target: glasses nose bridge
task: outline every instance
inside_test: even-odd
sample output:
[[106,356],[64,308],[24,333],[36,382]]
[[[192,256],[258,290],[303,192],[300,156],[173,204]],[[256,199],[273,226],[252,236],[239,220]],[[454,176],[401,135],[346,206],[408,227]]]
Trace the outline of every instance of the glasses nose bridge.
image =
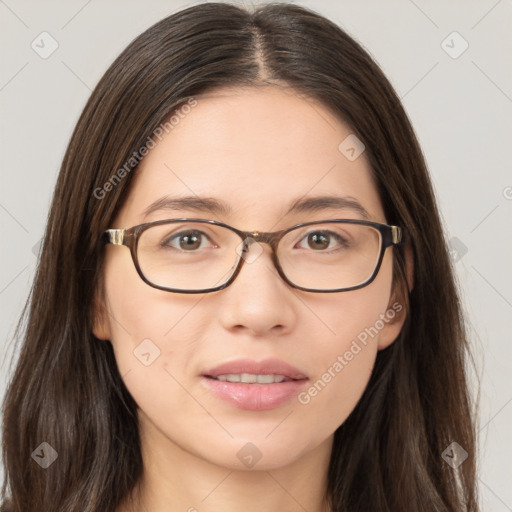
[[269,244],[275,254],[276,252],[277,244],[279,240],[281,232],[262,232],[255,231],[251,232],[244,232],[244,244],[249,248],[253,242],[264,243]]

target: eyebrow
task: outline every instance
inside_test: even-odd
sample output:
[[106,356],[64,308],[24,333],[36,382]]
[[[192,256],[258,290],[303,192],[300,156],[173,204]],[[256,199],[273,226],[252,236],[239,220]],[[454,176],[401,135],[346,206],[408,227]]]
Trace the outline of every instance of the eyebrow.
[[[151,203],[142,213],[144,219],[152,213],[162,210],[165,211],[192,211],[208,213],[228,216],[233,210],[228,204],[218,199],[210,197],[189,196],[179,197],[164,196]],[[286,214],[297,213],[307,213],[329,209],[340,210],[352,210],[359,214],[365,219],[370,220],[370,215],[366,209],[354,198],[349,196],[342,197],[338,196],[315,196],[299,198],[291,203]]]

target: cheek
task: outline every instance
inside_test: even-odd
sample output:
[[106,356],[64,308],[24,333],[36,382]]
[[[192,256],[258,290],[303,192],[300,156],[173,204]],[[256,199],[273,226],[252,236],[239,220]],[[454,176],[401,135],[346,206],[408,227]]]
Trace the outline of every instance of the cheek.
[[113,314],[111,318],[112,343],[119,373],[127,389],[141,410],[147,412],[155,421],[163,426],[171,424],[176,411],[188,411],[189,420],[201,411],[191,408],[190,395],[187,391],[186,377],[191,372],[194,350],[205,324],[194,311],[198,298],[191,296],[182,296],[178,298],[172,294],[159,291],[148,286],[137,276],[142,285],[127,280],[113,281],[110,290],[110,303]]
[[[108,304],[111,338],[120,374],[124,376],[130,372],[144,370],[143,380],[162,379],[162,373],[172,360],[172,366],[180,368],[186,361],[194,346],[194,340],[199,338],[205,323],[192,313],[200,299],[193,295],[178,295],[158,290],[147,285],[137,274],[128,251],[124,254],[115,260],[115,266],[108,260],[105,266],[105,288]],[[189,321],[190,316],[194,318],[194,322]]]
[[321,419],[321,423],[328,434],[335,431],[348,417],[361,397],[369,381],[376,354],[376,350],[371,347],[366,347],[353,345],[349,350],[336,352],[329,359],[329,363],[325,365],[324,371],[311,380],[310,386],[298,397],[301,404],[310,409],[310,415]]
[[[352,340],[358,337],[360,341],[364,342],[365,334],[371,331],[373,335],[368,339],[375,342],[378,338],[378,331],[382,329],[381,315],[385,315],[388,309],[391,295],[392,281],[392,258],[386,253],[379,272],[373,282],[360,289],[332,294],[320,294],[310,297],[307,304],[308,309],[312,312],[310,330],[314,332],[323,333],[318,338],[322,346],[322,351],[330,354],[333,347],[337,350],[347,350]],[[377,325],[377,333],[373,330]]]
[[347,418],[364,392],[370,377],[377,354],[379,334],[385,324],[382,319],[388,309],[391,287],[391,258],[385,258],[377,278],[369,285],[361,289],[339,294],[334,301],[332,297],[322,296],[307,304],[311,311],[315,312],[322,322],[316,321],[317,331],[323,334],[315,337],[315,347],[314,356],[317,373],[311,380],[311,385],[299,398],[299,402],[308,406],[313,406],[322,414],[323,420],[336,428]]

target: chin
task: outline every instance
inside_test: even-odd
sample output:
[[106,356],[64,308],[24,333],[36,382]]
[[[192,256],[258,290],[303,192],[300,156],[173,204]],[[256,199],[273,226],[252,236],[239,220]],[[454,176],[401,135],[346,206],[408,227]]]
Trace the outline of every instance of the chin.
[[[298,443],[296,438],[288,437],[288,443],[278,436],[274,439],[271,439],[272,435],[266,439],[258,437],[251,438],[250,436],[236,437],[219,446],[212,445],[210,453],[205,453],[204,458],[212,463],[226,468],[230,470],[241,471],[266,471],[279,469],[291,464],[298,460],[304,453],[308,449],[303,445]],[[212,453],[217,454],[212,459]]]

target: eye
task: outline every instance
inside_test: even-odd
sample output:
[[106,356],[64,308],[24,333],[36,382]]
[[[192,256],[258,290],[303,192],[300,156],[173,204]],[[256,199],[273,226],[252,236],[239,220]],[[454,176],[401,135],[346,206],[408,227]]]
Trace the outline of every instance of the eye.
[[186,230],[174,234],[162,240],[161,245],[163,246],[190,252],[195,250],[204,248],[203,242],[209,241],[209,239],[206,234],[198,230]]
[[[299,248],[312,249],[316,251],[322,251],[327,249],[331,249],[337,245],[341,248],[347,248],[349,245],[349,241],[345,238],[334,232],[322,230],[323,231],[313,231],[309,233],[303,238],[299,244]],[[307,246],[302,245],[305,240]]]

